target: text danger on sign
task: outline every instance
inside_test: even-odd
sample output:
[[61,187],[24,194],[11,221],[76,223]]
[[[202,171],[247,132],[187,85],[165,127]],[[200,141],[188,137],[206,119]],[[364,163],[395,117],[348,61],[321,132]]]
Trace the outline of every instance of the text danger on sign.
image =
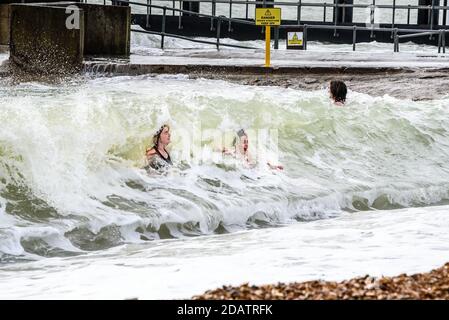
[[279,8],[256,8],[256,15],[255,13],[256,21],[256,25],[265,26],[269,25],[270,26],[275,26],[280,25],[281,21],[281,9]]

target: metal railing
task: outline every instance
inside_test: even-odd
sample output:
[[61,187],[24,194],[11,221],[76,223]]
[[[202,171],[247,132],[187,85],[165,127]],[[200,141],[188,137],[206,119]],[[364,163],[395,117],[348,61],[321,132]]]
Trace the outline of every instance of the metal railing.
[[[311,3],[300,0],[296,2],[289,2],[261,0],[191,0],[187,1],[179,0],[156,0],[159,2],[168,2],[172,4],[174,9],[176,3],[179,3],[179,9],[181,8],[183,2],[202,3],[207,3],[211,4],[211,15],[216,16],[217,4],[229,4],[229,18],[232,18],[232,7],[235,5],[243,5],[246,7],[245,14],[245,19],[249,19],[249,6],[264,5],[273,5],[287,7],[296,7],[296,11],[297,15],[296,19],[298,24],[300,24],[302,20],[301,16],[303,9],[308,7],[323,8],[323,19],[321,22],[326,23],[326,14],[328,8],[332,8],[334,21],[338,10],[341,7],[343,17],[345,17],[347,9],[369,9],[371,23],[374,23],[375,19],[376,9],[391,9],[392,15],[392,19],[390,23],[393,28],[396,23],[396,12],[399,10],[407,10],[407,24],[410,24],[410,15],[411,10],[426,10],[428,13],[428,19],[427,24],[432,27],[439,24],[433,20],[434,18],[434,13],[441,10],[443,13],[443,21],[442,25],[446,25],[446,19],[445,19],[449,6],[433,5],[423,6],[425,5],[404,5],[396,4],[396,0],[391,0],[393,4],[376,4],[376,0],[372,0],[371,4],[355,4],[323,3]],[[151,6],[147,11],[148,15],[152,15]],[[148,6],[152,5],[152,0],[146,0]]]
[[431,31],[415,33],[403,35],[398,35],[396,31],[395,33],[394,40],[394,52],[399,52],[399,40],[402,39],[410,38],[419,37],[430,35],[434,35],[438,34],[438,53],[441,53],[441,49],[443,54],[444,52],[445,54],[445,50],[446,44],[445,46],[446,38],[446,33],[449,33],[449,30],[445,30],[441,29],[437,31]]
[[[239,45],[227,44],[220,43],[221,31],[221,26],[223,21],[227,21],[230,29],[231,22],[242,24],[250,25],[254,25],[254,22],[246,21],[246,20],[230,18],[223,16],[215,16],[204,14],[199,13],[192,11],[174,8],[171,8],[163,6],[151,5],[135,2],[123,0],[110,0],[108,1],[115,2],[131,4],[139,6],[144,6],[148,8],[162,9],[162,19],[161,32],[145,30],[141,30],[131,29],[131,31],[139,33],[153,34],[161,36],[161,49],[165,48],[164,47],[164,43],[165,37],[177,38],[193,42],[200,43],[215,45],[219,51],[220,46],[237,48],[250,49],[256,49],[253,47]],[[166,21],[167,11],[170,11],[195,15],[201,17],[211,18],[209,19],[213,20],[217,20],[216,36],[216,42],[209,41],[196,39],[185,36],[178,35],[165,32],[166,28]],[[181,17],[183,15],[178,15]]]
[[[355,26],[340,26],[318,25],[309,25],[305,24],[300,26],[296,25],[283,25],[279,26],[279,29],[287,28],[294,28],[303,27],[303,38],[304,50],[307,50],[307,44],[308,40],[307,38],[308,30],[313,29],[323,29],[334,30],[334,34],[338,30],[351,30],[353,33],[352,42],[353,52],[356,48],[357,31],[387,32],[391,32],[393,34],[394,44],[394,52],[399,52],[399,47],[397,44],[400,39],[407,38],[411,38],[421,36],[425,36],[439,34],[438,49],[438,53],[440,53],[442,48],[445,54],[445,34],[449,32],[449,30],[442,29],[437,31],[417,29],[410,29],[388,28],[376,28]],[[278,32],[275,32],[274,43],[274,48],[278,50]],[[404,33],[411,33],[404,35],[398,35],[399,32]]]
[[[205,14],[192,11],[125,0],[104,0],[105,4],[107,1],[145,7],[147,8],[147,25],[152,8],[162,10],[162,19],[161,32],[145,30],[140,30],[132,29],[133,32],[151,34],[157,35],[161,36],[161,49],[164,48],[165,37],[172,37],[194,42],[214,45],[219,50],[220,46],[247,49],[257,49],[255,48],[246,46],[220,43],[221,31],[221,26],[223,21],[228,21],[228,31],[231,31],[231,23],[251,25],[255,25],[254,21]],[[356,50],[357,37],[357,31],[370,31],[372,36],[374,32],[391,32],[391,37],[394,41],[393,52],[399,52],[399,39],[438,35],[438,53],[445,52],[445,37],[449,30],[443,29],[438,30],[428,29],[415,29],[395,28],[394,14],[391,27],[375,27],[374,23],[369,27],[364,27],[355,25],[349,26],[337,25],[336,21],[333,25],[306,24],[282,25],[274,28],[274,48],[278,50],[279,44],[279,29],[299,28],[303,28],[303,36],[304,50],[307,50],[307,36],[308,30],[314,29],[329,30],[334,30],[334,36],[337,36],[337,30],[350,30],[353,32],[352,43],[353,52]],[[204,40],[196,39],[189,37],[165,32],[167,11],[170,11],[179,13],[179,20],[178,29],[182,28],[181,19],[183,13],[211,19],[211,30],[213,30],[214,21],[217,20],[216,37],[216,42]],[[235,4],[262,4],[267,5],[272,4],[281,5],[288,4],[297,6],[300,14],[300,10],[301,6],[325,6],[338,8],[339,7],[367,7],[367,5],[326,4],[303,3],[299,0],[298,4],[292,3],[268,1],[254,1],[230,0]],[[376,7],[397,8],[427,8],[427,6],[399,6],[380,5]],[[221,0],[188,0],[193,2],[231,3],[229,1]],[[431,6],[434,8],[441,8],[448,10],[449,6]],[[404,35],[399,35],[399,33],[407,33]],[[147,0],[150,4],[151,0]]]

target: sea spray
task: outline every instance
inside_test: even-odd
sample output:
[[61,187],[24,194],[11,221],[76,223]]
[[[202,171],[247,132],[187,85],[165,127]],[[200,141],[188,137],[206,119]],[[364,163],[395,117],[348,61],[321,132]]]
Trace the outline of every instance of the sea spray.
[[[11,261],[11,257],[30,259],[48,256],[64,256],[105,249],[125,243],[144,243],[153,240],[225,233],[339,216],[343,212],[425,206],[448,203],[449,195],[449,118],[446,113],[447,99],[419,102],[372,96],[350,91],[347,106],[339,109],[330,103],[324,90],[309,92],[272,87],[251,87],[204,79],[190,80],[184,76],[91,78],[82,78],[61,84],[24,83],[19,85],[5,85],[0,90],[0,227],[2,262]],[[194,132],[204,133],[207,129],[222,132],[225,145],[225,132],[235,132],[242,128],[255,131],[276,132],[276,139],[250,140],[250,151],[257,156],[257,144],[276,142],[276,152],[272,153],[284,167],[284,171],[270,170],[261,159],[255,169],[237,165],[227,166],[213,158],[203,161],[200,155],[218,151],[213,139],[205,138],[198,143],[199,148],[186,149],[185,141],[195,142]],[[144,150],[151,145],[152,135],[164,122],[172,126],[171,152],[176,167],[167,175],[150,175],[145,169]]]

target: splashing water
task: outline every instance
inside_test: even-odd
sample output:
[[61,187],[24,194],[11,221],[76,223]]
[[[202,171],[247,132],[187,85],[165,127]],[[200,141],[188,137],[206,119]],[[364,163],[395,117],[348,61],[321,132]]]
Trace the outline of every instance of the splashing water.
[[[445,110],[449,99],[420,102],[404,101],[388,97],[372,97],[351,91],[347,106],[339,109],[331,105],[324,91],[306,92],[280,88],[250,87],[209,80],[190,80],[182,76],[124,77],[76,80],[62,85],[47,85],[32,83],[1,87],[0,92],[0,113],[2,124],[0,132],[0,250],[3,263],[16,258],[33,259],[43,256],[66,256],[93,250],[102,250],[125,243],[139,243],[162,238],[182,238],[188,236],[224,233],[338,216],[344,211],[349,212],[378,209],[384,210],[445,204],[449,198],[449,131],[449,119]],[[262,166],[254,169],[228,168],[212,163],[178,163],[178,170],[167,176],[152,176],[142,169],[144,151],[158,127],[165,122],[172,124],[172,157],[180,159],[184,146],[182,133],[191,132],[196,125],[204,129],[270,128],[278,131],[278,157],[285,167],[284,172],[269,171]]]

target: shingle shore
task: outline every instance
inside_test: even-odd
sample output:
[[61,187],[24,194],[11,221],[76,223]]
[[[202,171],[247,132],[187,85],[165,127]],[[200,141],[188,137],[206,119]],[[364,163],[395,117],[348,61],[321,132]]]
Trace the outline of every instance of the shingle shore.
[[218,289],[207,291],[204,294],[192,297],[195,300],[216,299],[223,300],[254,300],[303,299],[324,300],[347,299],[368,299],[372,300],[381,299],[449,299],[449,262],[442,267],[431,271],[427,273],[422,273],[411,275],[402,274],[394,277],[384,277],[376,278],[368,276],[356,278],[340,282],[320,281],[312,281],[297,283],[280,283],[273,285],[252,286],[246,283],[238,287],[224,286]]

